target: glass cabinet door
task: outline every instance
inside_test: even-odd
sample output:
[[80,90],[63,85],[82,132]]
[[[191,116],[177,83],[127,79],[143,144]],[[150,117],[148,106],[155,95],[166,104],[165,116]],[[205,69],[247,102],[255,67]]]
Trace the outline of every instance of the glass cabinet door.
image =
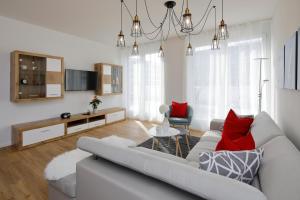
[[122,68],[118,66],[114,66],[113,68],[112,66],[112,92],[115,93],[122,93]]
[[20,55],[18,60],[19,64],[19,82],[18,80],[19,88],[18,94],[20,99],[44,98],[46,95],[46,58],[26,55]]

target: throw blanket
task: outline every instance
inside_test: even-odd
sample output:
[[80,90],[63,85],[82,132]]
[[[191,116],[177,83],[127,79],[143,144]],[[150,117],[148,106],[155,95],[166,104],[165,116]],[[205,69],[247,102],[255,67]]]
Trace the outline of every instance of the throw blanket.
[[[58,180],[62,178],[71,174],[76,173],[76,163],[87,157],[91,156],[92,154],[85,151],[83,151],[79,149],[74,149],[76,150],[69,151],[62,154],[52,159],[47,166],[45,170],[44,175],[47,180]],[[126,148],[127,147],[132,146],[136,146],[136,144],[134,141],[116,136],[111,136],[100,139],[99,140],[99,141],[113,145]]]

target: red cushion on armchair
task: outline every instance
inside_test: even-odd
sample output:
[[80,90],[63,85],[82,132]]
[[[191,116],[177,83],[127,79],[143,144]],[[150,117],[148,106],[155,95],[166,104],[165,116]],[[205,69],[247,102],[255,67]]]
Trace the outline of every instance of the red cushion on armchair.
[[172,109],[170,115],[172,117],[182,118],[186,118],[188,113],[187,112],[188,105],[185,101],[185,103],[178,103],[174,101],[172,101]]

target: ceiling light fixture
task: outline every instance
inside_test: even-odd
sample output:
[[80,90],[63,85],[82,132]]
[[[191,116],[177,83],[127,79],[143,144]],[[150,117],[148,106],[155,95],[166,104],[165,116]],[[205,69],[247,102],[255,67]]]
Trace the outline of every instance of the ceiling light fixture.
[[186,7],[185,12],[182,16],[182,20],[183,18],[181,25],[181,32],[185,33],[189,33],[193,31],[192,15],[190,12],[188,5],[188,0],[186,0],[186,5],[187,3]]
[[135,39],[135,41],[133,45],[132,51],[132,55],[135,56],[139,55],[139,48],[137,43]]
[[[138,55],[138,46],[136,41],[137,37],[141,37],[142,36],[152,41],[157,39],[161,34],[161,41],[159,51],[159,57],[164,55],[162,44],[162,42],[167,40],[169,36],[172,26],[177,36],[181,39],[188,37],[189,41],[187,50],[186,55],[189,56],[193,55],[193,51],[192,46],[190,42],[190,37],[200,35],[203,31],[206,25],[208,18],[211,14],[214,8],[215,14],[215,31],[213,39],[212,49],[219,49],[219,40],[222,35],[223,37],[222,31],[228,35],[227,26],[222,18],[221,24],[219,27],[222,33],[217,34],[216,27],[216,6],[212,5],[212,0],[210,0],[200,20],[195,24],[193,24],[192,19],[192,14],[189,8],[189,0],[182,0],[180,15],[176,14],[174,8],[176,5],[176,1],[167,1],[163,4],[167,9],[161,20],[159,24],[154,23],[151,17],[148,9],[147,0],[143,0],[145,5],[146,11],[147,16],[149,20],[153,27],[153,30],[148,32],[145,31],[140,20],[138,16],[138,0],[136,0],[135,5],[135,15],[133,16],[127,6],[125,0],[121,0],[121,30],[118,36],[117,46],[121,47],[125,46],[125,40],[124,35],[122,31],[122,9],[124,5],[131,18],[132,22],[131,33],[130,35],[135,38],[132,51],[132,55]],[[222,1],[222,17],[223,15],[223,0]]]
[[190,34],[188,35],[189,41],[188,46],[186,52],[186,56],[193,56],[193,51],[192,46],[190,42]]
[[219,26],[219,31],[218,36],[219,40],[225,40],[229,38],[229,34],[228,32],[227,25],[224,20],[223,13],[224,15],[223,8],[224,10],[223,5],[223,0],[222,1],[222,19]]
[[216,50],[220,49],[219,44],[219,39],[217,36],[216,28],[217,30],[216,26],[217,28],[216,12],[216,6],[213,6],[215,15],[215,32],[214,36],[212,40],[212,48],[210,49],[215,50]]
[[125,38],[122,30],[123,28],[123,24],[122,26],[123,22],[123,10],[122,12],[123,8],[122,10],[123,4],[123,0],[121,0],[121,29],[119,35],[118,33],[117,43],[117,47],[125,47]]
[[161,42],[158,54],[159,57],[164,57],[164,52],[162,46],[163,36],[163,32],[161,32]]
[[141,25],[137,12],[138,7],[137,0],[136,1],[136,6],[135,15],[133,19],[131,31],[131,36],[134,37],[141,37],[142,35],[142,30]]

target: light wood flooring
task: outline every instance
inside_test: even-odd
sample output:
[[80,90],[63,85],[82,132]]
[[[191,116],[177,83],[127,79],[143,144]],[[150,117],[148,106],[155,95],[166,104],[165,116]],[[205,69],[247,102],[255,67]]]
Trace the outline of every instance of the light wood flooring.
[[[154,124],[147,122],[143,122],[132,120],[125,120],[127,121],[120,122],[95,129],[60,140],[51,142],[27,149],[19,151],[11,149],[1,150],[0,153],[0,200],[47,200],[47,183],[43,176],[44,169],[49,161],[56,156],[64,152],[74,149],[76,146],[76,142],[80,136],[90,136],[100,138],[112,135],[128,138],[140,143],[149,138],[145,130],[151,128]],[[192,131],[192,135],[200,136],[203,134],[198,131]]]

